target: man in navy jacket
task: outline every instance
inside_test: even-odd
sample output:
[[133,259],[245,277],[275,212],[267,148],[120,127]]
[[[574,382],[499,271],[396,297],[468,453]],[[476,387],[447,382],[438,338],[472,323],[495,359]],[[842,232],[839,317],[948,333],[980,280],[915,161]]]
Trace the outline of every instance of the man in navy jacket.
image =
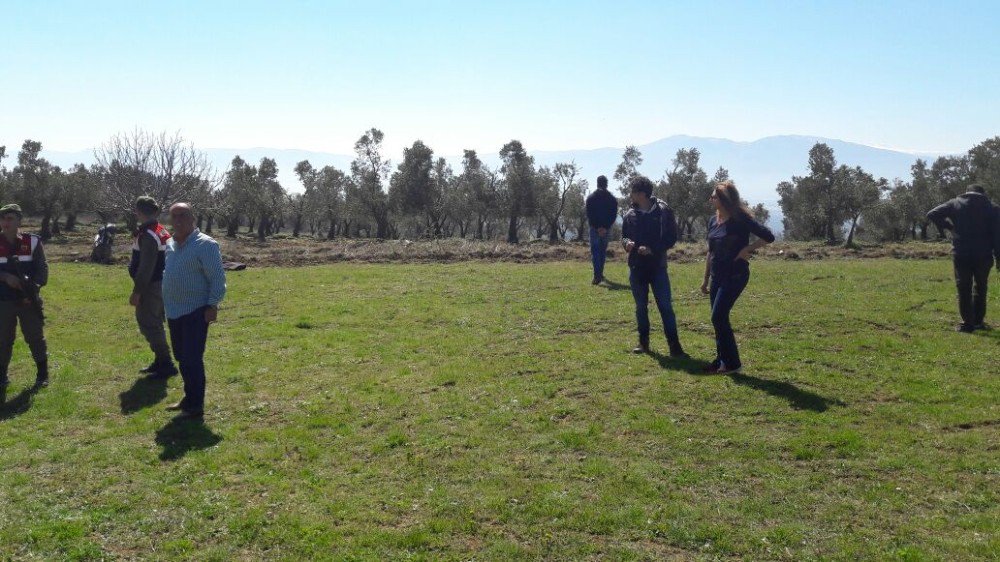
[[981,184],[969,185],[968,192],[935,207],[926,216],[941,229],[952,231],[953,259],[960,313],[962,320],[957,329],[962,332],[971,332],[977,329],[986,329],[985,319],[988,290],[987,285],[991,267],[995,263],[1000,270],[1000,208],[990,202]]
[[602,175],[597,178],[597,189],[586,198],[586,209],[590,230],[590,244],[594,274],[592,284],[597,285],[604,279],[603,272],[606,259],[606,253],[612,226],[617,218],[618,206],[618,201],[608,190],[608,181],[606,176]]
[[631,288],[635,302],[639,342],[633,352],[638,353],[648,353],[650,325],[648,314],[648,295],[651,286],[662,321],[671,357],[686,357],[679,340],[675,315],[672,308],[670,283],[667,271],[667,251],[677,242],[677,227],[673,211],[663,202],[652,196],[653,184],[648,178],[638,176],[630,182],[630,195],[632,207],[623,218],[623,246],[628,255]]

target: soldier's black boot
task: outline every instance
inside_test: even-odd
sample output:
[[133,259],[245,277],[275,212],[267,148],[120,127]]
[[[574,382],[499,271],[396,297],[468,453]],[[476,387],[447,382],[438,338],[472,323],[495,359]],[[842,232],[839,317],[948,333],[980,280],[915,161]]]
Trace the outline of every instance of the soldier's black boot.
[[167,357],[168,358],[156,361],[156,367],[154,371],[149,374],[150,378],[168,378],[178,373],[178,370],[171,358]]
[[47,387],[49,384],[49,377],[48,364],[46,360],[37,364],[37,370],[35,386],[38,387]]
[[679,340],[668,341],[670,353],[671,358],[684,359],[691,357],[683,350]]

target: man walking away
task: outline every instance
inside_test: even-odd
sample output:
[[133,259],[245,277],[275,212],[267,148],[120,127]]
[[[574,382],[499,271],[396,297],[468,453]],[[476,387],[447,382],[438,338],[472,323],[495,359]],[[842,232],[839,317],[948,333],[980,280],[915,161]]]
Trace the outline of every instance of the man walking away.
[[154,356],[153,362],[140,372],[148,374],[155,378],[164,378],[177,374],[177,369],[172,361],[164,327],[165,320],[162,293],[162,284],[167,244],[171,237],[169,233],[157,220],[161,208],[152,197],[142,196],[136,200],[133,211],[139,224],[132,249],[131,259],[128,271],[134,283],[129,302],[135,309],[135,316],[140,331],[147,341]]
[[1000,213],[997,206],[991,203],[982,185],[972,183],[967,192],[936,207],[927,213],[927,218],[943,230],[952,231],[953,261],[958,295],[959,309],[962,321],[956,329],[961,332],[970,333],[977,329],[989,329],[985,322],[990,267],[995,263],[1000,271]]
[[675,245],[677,238],[677,227],[673,211],[663,202],[652,196],[653,184],[647,177],[638,176],[630,182],[632,208],[624,215],[622,228],[624,248],[628,255],[628,263],[630,270],[630,283],[635,303],[639,342],[633,353],[646,353],[650,351],[649,344],[650,324],[648,316],[648,295],[651,286],[660,313],[671,357],[678,358],[688,357],[680,345],[675,315],[672,308],[670,283],[667,271],[667,250]]
[[594,274],[592,284],[597,285],[604,279],[603,272],[606,259],[607,248],[610,237],[612,226],[617,218],[618,206],[618,201],[608,190],[608,181],[606,176],[602,175],[597,178],[597,189],[586,198],[586,211],[590,228],[590,244]]
[[174,235],[167,243],[163,281],[163,297],[173,351],[179,365],[184,384],[184,399],[167,409],[181,411],[181,417],[199,418],[203,415],[206,383],[204,360],[209,325],[217,320],[218,306],[226,293],[226,282],[220,250],[218,243],[195,227],[195,217],[189,204],[177,203],[171,207],[169,213]]

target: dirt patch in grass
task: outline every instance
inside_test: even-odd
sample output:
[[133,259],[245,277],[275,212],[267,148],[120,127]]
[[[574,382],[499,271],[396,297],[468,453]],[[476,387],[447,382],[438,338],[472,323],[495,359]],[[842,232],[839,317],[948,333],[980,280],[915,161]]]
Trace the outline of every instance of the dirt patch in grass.
[[[251,267],[290,266],[304,266],[331,263],[439,263],[480,262],[535,263],[563,261],[590,261],[590,252],[587,242],[567,242],[551,244],[546,241],[534,241],[516,245],[495,241],[479,241],[459,239],[425,240],[319,239],[308,236],[279,235],[264,242],[259,242],[251,236],[241,234],[235,238],[218,237],[225,261],[244,263]],[[905,244],[867,245],[850,248],[813,243],[776,242],[759,251],[755,259],[776,260],[832,260],[886,258],[907,259],[940,259],[950,256],[950,246],[945,242],[917,242]],[[61,234],[45,244],[50,261],[72,262],[89,260],[95,228],[86,227],[77,232]],[[670,253],[670,260],[679,263],[690,263],[704,260],[706,245],[700,242],[681,242]],[[131,239],[126,235],[118,235],[114,251],[114,264],[126,265],[130,259]],[[623,253],[618,244],[613,242],[608,249],[608,260],[623,260]]]

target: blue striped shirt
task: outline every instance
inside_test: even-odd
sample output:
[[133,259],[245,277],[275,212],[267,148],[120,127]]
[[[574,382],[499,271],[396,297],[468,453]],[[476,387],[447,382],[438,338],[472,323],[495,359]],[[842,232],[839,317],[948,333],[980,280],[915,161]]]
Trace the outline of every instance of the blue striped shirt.
[[195,229],[181,245],[176,238],[171,238],[167,245],[162,285],[162,295],[166,316],[170,319],[175,319],[193,312],[206,305],[217,306],[222,300],[226,291],[226,282],[219,245],[214,239]]

